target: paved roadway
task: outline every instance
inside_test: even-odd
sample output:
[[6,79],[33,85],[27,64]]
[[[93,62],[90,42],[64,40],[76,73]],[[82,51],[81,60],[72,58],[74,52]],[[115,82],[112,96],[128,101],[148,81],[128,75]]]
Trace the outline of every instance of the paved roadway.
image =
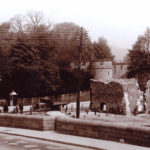
[[6,134],[4,134],[0,133],[0,150],[93,150],[89,148],[86,148],[75,146],[63,144],[52,142],[40,140],[29,138],[17,136]]

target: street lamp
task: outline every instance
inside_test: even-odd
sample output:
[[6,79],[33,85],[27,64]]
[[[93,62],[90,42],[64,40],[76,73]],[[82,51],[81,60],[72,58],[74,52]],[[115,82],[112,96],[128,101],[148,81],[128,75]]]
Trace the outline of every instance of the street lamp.
[[13,97],[19,94],[16,93],[16,92],[12,90],[13,91],[9,94],[10,96],[10,106],[13,106]]

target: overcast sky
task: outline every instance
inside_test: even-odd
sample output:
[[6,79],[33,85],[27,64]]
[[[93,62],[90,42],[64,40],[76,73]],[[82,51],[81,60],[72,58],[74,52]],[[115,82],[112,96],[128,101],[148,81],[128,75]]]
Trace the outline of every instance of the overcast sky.
[[117,56],[117,59],[122,59],[128,49],[130,49],[135,42],[138,36],[139,35],[144,33],[147,27],[150,27],[150,0],[5,0],[0,2],[0,22],[8,21],[11,18],[17,14],[21,14],[25,15],[29,11],[42,11],[53,23],[68,22],[73,22],[87,29],[90,36],[93,41],[98,39],[98,37],[103,36],[107,39],[108,43],[112,48],[112,52]]

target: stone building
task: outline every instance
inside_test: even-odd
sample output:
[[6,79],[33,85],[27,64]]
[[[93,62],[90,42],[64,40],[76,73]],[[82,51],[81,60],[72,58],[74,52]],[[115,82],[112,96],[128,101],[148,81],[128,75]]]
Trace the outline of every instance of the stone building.
[[[94,60],[91,62],[94,69],[95,74],[94,79],[99,80],[101,78],[102,80],[106,80],[114,78],[115,79],[119,79],[121,78],[126,74],[128,65],[125,63],[112,63],[112,60],[108,59],[103,59],[102,61],[100,60],[98,61]],[[81,69],[85,70],[89,67],[90,63],[90,62],[84,62],[86,63],[81,63]],[[73,63],[70,64],[71,68],[76,68],[77,66]]]
[[[91,82],[91,109],[101,111],[103,111],[104,105],[106,108],[107,112],[111,113],[112,108],[114,112],[123,113],[127,115],[130,115],[136,113],[136,112],[143,103],[143,93],[144,92],[140,91],[138,83],[136,79],[128,79],[122,78],[126,73],[128,65],[124,64],[113,64],[111,60],[105,60],[103,61],[93,61],[93,67],[95,74],[94,78]],[[122,108],[123,112],[120,112],[119,108]],[[121,93],[121,88],[123,90]],[[143,111],[143,110],[144,109],[140,110]],[[118,96],[121,95],[123,96]]]
[[113,66],[113,77],[114,79],[118,79],[123,78],[126,74],[128,69],[128,65],[125,63],[114,63]]
[[[104,61],[99,60],[101,61],[92,61],[93,65],[94,73],[95,71],[94,75],[94,79],[97,80],[104,80],[119,79],[124,78],[124,77],[127,72],[128,65],[125,63],[113,63],[112,60],[106,59],[102,60]],[[87,68],[87,65],[86,66]]]
[[110,60],[105,60],[101,61],[95,61],[91,62],[93,63],[94,71],[94,75],[95,73],[94,78],[95,80],[99,80],[100,79],[104,81],[107,80],[111,80],[113,76],[113,68],[112,61]]

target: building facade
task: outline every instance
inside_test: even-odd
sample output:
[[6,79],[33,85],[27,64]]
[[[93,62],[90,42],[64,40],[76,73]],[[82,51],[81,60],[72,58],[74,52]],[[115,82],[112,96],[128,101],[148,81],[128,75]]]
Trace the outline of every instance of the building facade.
[[124,77],[127,72],[128,66],[127,64],[123,63],[112,63],[112,60],[106,60],[106,59],[102,61],[95,61],[91,62],[93,63],[94,77],[94,79],[97,80],[106,81],[114,79],[120,79]]

